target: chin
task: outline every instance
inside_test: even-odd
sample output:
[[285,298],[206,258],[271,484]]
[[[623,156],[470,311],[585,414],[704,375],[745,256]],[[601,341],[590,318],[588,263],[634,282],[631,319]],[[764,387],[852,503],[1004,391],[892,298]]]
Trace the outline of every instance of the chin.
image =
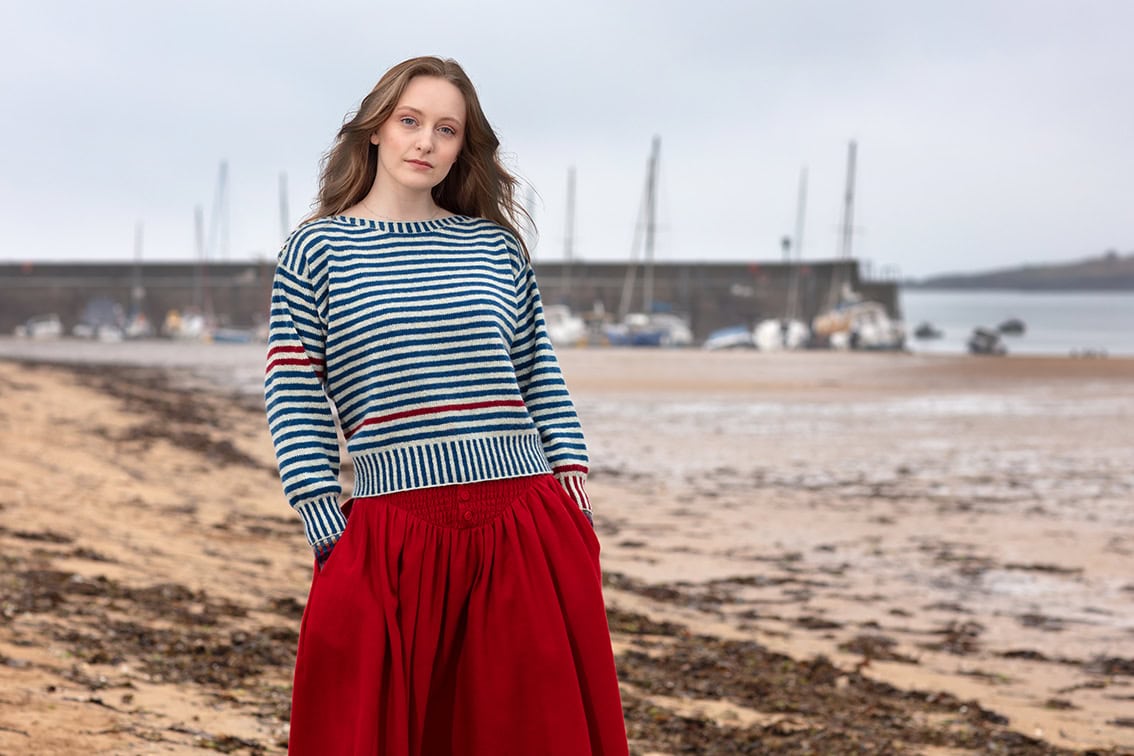
[[436,179],[432,176],[425,176],[419,174],[408,177],[400,183],[407,188],[419,190],[431,189],[440,183],[443,177]]

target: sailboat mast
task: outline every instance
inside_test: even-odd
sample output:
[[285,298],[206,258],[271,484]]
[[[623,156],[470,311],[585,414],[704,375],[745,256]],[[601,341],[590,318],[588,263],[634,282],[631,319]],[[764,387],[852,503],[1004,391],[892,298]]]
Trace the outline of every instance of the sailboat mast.
[[526,191],[524,206],[527,216],[527,235],[529,238],[529,254],[534,259],[538,243],[538,236],[536,232],[536,226],[535,219],[536,209],[535,204],[536,200],[534,187],[528,183]]
[[648,314],[653,308],[653,252],[655,232],[656,179],[658,156],[660,152],[660,137],[654,135],[647,170],[647,179],[644,200],[639,209],[639,216],[634,227],[634,235],[629,262],[623,284],[623,288],[618,311],[619,321],[624,320],[632,305],[637,269],[637,254],[644,226],[645,238],[645,271],[643,289],[644,298],[643,309]]
[[137,221],[135,227],[134,250],[134,262],[132,279],[130,317],[136,316],[141,310],[145,292],[143,287],[141,266],[143,254],[144,232],[144,226],[142,221]]
[[230,233],[231,229],[230,220],[230,203],[228,193],[228,169],[227,160],[221,164],[221,178],[220,176],[222,201],[221,208],[221,259],[227,261],[230,255]]
[[640,243],[642,227],[641,217],[645,206],[639,206],[639,216],[634,225],[634,233],[629,260],[627,266],[620,298],[617,316],[620,322],[624,321],[632,305],[632,299],[636,281],[637,263],[637,255]]
[[567,195],[566,218],[564,241],[564,259],[561,284],[562,298],[566,299],[570,291],[572,267],[574,256],[575,230],[575,199],[576,177],[575,167],[571,166],[568,170],[567,183]]
[[282,171],[279,175],[279,205],[281,244],[286,241],[290,228],[289,211],[287,191],[287,173]]
[[803,244],[807,194],[808,171],[806,166],[801,168],[798,187],[796,219],[794,233],[794,243],[795,259],[798,261],[802,259]]
[[211,257],[218,257],[222,260],[227,260],[229,255],[229,207],[227,186],[228,182],[228,165],[226,160],[222,160],[220,164],[212,214],[209,225],[210,228],[208,250]]
[[194,219],[195,240],[197,263],[193,300],[193,305],[203,311],[204,306],[204,281],[206,260],[205,255],[204,224],[204,212],[202,206],[195,206]]
[[804,233],[808,176],[807,167],[803,166],[801,170],[799,180],[793,245],[794,249],[794,262],[789,259],[790,271],[790,285],[785,316],[789,319],[797,319],[799,315],[799,269],[802,263],[803,237]]
[[657,170],[660,151],[660,137],[655,135],[653,138],[648,170],[646,200],[645,257],[645,269],[643,286],[644,310],[647,314],[653,312],[654,296],[654,272],[653,268],[656,225],[656,199]]
[[848,149],[846,182],[842,224],[842,230],[839,257],[843,259],[850,259],[852,251],[852,242],[854,219],[854,200],[857,144],[852,140],[849,144]]

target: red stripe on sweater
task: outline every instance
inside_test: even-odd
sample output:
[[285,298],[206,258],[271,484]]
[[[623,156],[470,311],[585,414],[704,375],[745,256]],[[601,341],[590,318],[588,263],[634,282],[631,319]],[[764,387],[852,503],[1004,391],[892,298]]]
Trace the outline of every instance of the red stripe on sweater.
[[271,371],[275,367],[283,365],[311,365],[312,363],[309,359],[303,358],[298,359],[276,359],[269,362],[267,366],[267,371]]
[[570,472],[580,472],[585,474],[588,473],[588,467],[583,465],[574,464],[559,466],[553,468],[553,473],[560,474]]
[[476,409],[508,406],[519,407],[524,405],[523,400],[494,400],[488,401],[474,402],[434,406],[401,411],[379,416],[370,417],[365,419],[349,432],[348,439],[364,427],[368,425],[378,424],[415,416]]
[[268,352],[268,357],[270,358],[274,355],[281,353],[305,353],[305,350],[303,346],[295,345],[277,345],[270,348]]
[[[284,365],[311,365],[321,375],[323,371],[324,360],[319,360],[311,359],[302,346],[277,346],[271,348],[267,354],[268,362],[266,370],[268,373],[277,366]],[[278,358],[275,356],[282,354],[303,354],[302,359],[286,358]]]

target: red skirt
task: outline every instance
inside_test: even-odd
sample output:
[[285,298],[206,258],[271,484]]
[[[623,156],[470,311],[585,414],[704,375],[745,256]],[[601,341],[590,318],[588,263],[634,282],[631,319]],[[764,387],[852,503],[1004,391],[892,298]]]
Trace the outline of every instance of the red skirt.
[[588,521],[553,475],[545,475],[410,491],[352,501],[345,533],[314,578],[301,627],[294,681],[289,751],[292,756],[466,756],[627,754],[628,746],[601,587],[599,543]]

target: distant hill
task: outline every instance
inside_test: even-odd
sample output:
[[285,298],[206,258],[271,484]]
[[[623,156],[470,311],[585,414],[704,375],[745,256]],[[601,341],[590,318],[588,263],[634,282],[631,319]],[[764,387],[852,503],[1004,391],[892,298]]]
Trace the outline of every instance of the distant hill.
[[1029,265],[977,273],[954,273],[937,275],[918,280],[907,281],[902,285],[913,288],[938,289],[1003,289],[1026,290],[1094,290],[1101,291],[1134,290],[1134,253],[1123,255],[1112,251],[1101,256],[1063,264]]

